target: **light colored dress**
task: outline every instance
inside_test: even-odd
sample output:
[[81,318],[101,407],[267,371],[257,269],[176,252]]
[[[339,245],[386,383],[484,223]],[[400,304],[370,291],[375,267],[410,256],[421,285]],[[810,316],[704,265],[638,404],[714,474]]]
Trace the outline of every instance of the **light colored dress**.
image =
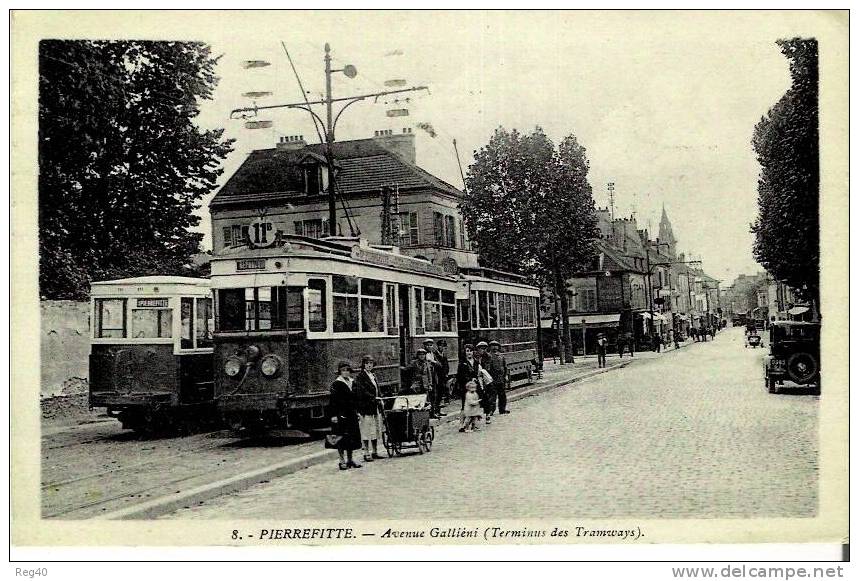
[[[365,441],[376,440],[380,440],[384,431],[384,424],[378,412],[372,415],[359,415],[359,430],[361,435],[361,439]],[[365,371],[376,389],[376,394],[378,398],[378,385],[374,374],[368,371]]]
[[477,391],[467,391],[465,395],[465,400],[463,412],[465,417],[479,417],[483,415],[483,411]]

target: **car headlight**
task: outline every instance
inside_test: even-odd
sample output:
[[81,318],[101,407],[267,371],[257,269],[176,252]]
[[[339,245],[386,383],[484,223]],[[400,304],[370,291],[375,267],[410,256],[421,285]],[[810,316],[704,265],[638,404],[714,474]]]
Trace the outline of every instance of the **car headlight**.
[[242,365],[242,361],[237,357],[229,357],[224,364],[224,373],[229,377],[235,377],[240,373]]
[[279,373],[281,368],[281,359],[275,355],[268,355],[263,358],[260,364],[260,369],[263,375],[267,377],[273,377]]

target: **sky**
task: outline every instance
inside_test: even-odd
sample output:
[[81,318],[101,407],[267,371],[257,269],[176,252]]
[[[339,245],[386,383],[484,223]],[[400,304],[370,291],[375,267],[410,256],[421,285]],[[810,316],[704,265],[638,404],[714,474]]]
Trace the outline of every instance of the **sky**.
[[[409,85],[428,85],[431,91],[412,94],[409,104],[359,103],[347,109],[337,127],[337,140],[371,137],[376,129],[414,128],[418,165],[459,188],[462,184],[451,140],[457,140],[464,168],[472,162],[472,152],[486,143],[497,126],[527,131],[539,125],[556,142],[572,132],[585,147],[591,164],[589,178],[597,205],[608,206],[607,182],[615,182],[615,216],[622,217],[634,212],[641,228],[650,225],[655,238],[663,205],[669,214],[680,251],[702,260],[706,272],[728,284],[739,274],[761,271],[753,259],[750,226],[756,215],[758,165],[750,144],[754,126],[790,85],[788,65],[774,41],[802,33],[801,15],[786,13],[652,12],[525,13],[473,12],[383,12],[246,14],[194,35],[223,55],[216,70],[221,80],[212,101],[204,103],[198,122],[202,127],[225,127],[227,136],[236,139],[235,150],[225,162],[222,184],[253,149],[273,147],[280,135],[303,135],[310,143],[318,140],[308,113],[286,109],[259,116],[274,122],[270,130],[246,130],[241,121],[229,120],[230,109],[251,104],[242,92],[270,90],[275,95],[259,100],[259,105],[301,101],[301,94],[280,42],[285,43],[311,99],[319,99],[324,88],[323,44],[330,41],[336,69],[352,63],[359,72],[354,80],[335,73],[334,97],[383,90],[385,79],[405,79]],[[241,61],[259,58],[273,63],[269,68],[242,69]],[[408,107],[410,116],[388,119],[385,112],[390,108]],[[438,131],[435,139],[415,126],[425,121]],[[206,205],[211,196],[204,200],[202,231],[209,233]]]

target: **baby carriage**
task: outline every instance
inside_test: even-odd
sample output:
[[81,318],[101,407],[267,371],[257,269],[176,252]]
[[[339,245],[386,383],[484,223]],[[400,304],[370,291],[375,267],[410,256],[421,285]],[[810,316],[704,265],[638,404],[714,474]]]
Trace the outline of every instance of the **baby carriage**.
[[430,423],[431,408],[426,393],[379,398],[382,403],[385,431],[382,436],[383,444],[389,457],[395,455],[401,455],[404,449],[417,449],[420,454],[431,451],[434,438],[434,428]]

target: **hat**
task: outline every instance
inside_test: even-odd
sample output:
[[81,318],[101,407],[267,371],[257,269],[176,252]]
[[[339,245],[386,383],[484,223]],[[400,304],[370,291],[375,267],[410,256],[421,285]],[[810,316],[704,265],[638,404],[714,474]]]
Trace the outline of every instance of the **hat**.
[[604,333],[598,333],[597,337],[603,337],[605,336]]
[[426,353],[428,352],[424,349],[422,348],[420,348],[416,350],[415,354],[417,355],[421,353],[427,354]]
[[489,342],[488,346],[496,346],[500,347],[501,346],[499,342],[495,340],[493,340]]
[[352,367],[352,366],[350,362],[346,361],[341,361],[338,365],[338,372],[342,371],[345,368],[349,368],[351,371]]
[[423,345],[432,344],[434,343],[434,340],[430,338],[428,338],[423,341]]
[[481,347],[488,347],[488,345],[486,341],[479,341],[481,342],[477,343],[476,347],[480,348]]

